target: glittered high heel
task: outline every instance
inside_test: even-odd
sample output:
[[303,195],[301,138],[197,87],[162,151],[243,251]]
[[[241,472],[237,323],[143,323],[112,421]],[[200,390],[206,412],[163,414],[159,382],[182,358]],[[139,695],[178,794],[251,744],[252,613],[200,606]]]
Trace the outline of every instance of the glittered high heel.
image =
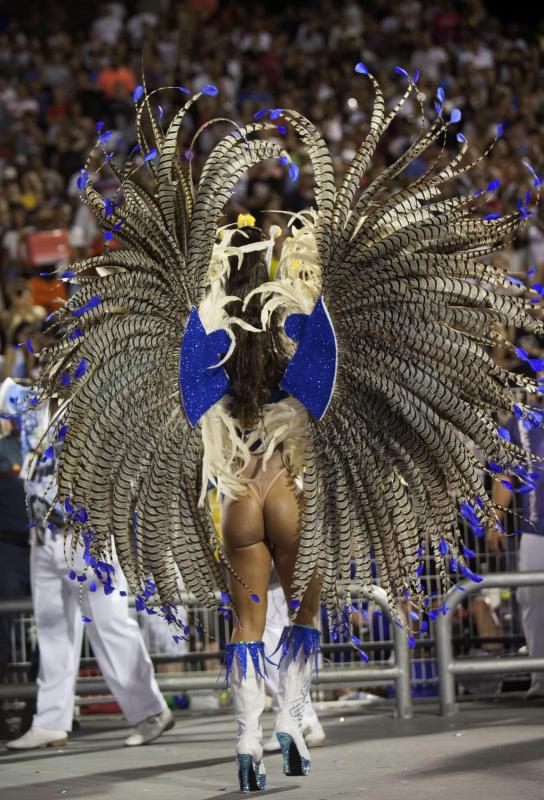
[[310,626],[292,625],[284,629],[278,648],[280,652],[278,699],[279,709],[275,724],[275,733],[282,752],[284,774],[291,776],[303,776],[309,774],[311,761],[302,730],[302,719],[306,701],[310,688],[314,661],[317,662],[320,635],[318,630]]
[[[303,756],[299,750],[300,742],[298,746],[293,736],[285,731],[275,734],[281,749],[283,762],[283,771],[285,775],[292,776],[303,776],[308,775],[310,770],[311,760]],[[305,743],[302,750],[308,752]]]
[[226,654],[226,665],[227,685],[230,686],[238,729],[236,745],[236,754],[240,792],[247,793],[266,790],[266,772],[263,761],[262,732],[259,720],[265,706],[264,661],[264,646],[262,641],[256,642],[240,642],[227,645]]
[[264,768],[263,760],[255,761],[251,755],[247,754],[238,754],[237,759],[239,766],[239,777],[240,791],[243,793],[249,793],[255,791],[261,791],[266,789],[266,772]]

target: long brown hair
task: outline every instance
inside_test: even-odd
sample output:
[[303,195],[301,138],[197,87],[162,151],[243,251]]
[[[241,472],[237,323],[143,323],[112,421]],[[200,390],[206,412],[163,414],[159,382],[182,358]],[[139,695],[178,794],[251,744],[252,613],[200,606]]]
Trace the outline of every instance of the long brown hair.
[[[232,414],[244,428],[253,427],[260,417],[262,406],[271,400],[271,391],[277,386],[285,368],[286,359],[282,346],[282,336],[278,318],[274,312],[266,330],[261,333],[253,333],[240,327],[236,328],[236,347],[225,365],[234,391]],[[262,250],[245,253],[239,267],[236,258],[230,258],[230,273],[225,285],[225,294],[237,296],[243,301],[250,292],[269,279],[265,257]],[[241,302],[232,312],[256,328],[260,328],[261,300],[259,295],[254,295],[243,311]],[[255,227],[245,227],[235,232],[231,240],[232,245],[236,246],[263,241],[262,231]]]

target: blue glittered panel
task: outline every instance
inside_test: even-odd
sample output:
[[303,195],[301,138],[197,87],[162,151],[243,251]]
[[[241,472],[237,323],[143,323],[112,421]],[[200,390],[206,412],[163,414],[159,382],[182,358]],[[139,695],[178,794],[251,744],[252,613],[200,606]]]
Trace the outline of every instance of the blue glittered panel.
[[227,644],[225,661],[226,673],[226,685],[228,686],[235,660],[237,659],[239,665],[242,678],[246,680],[248,665],[248,652],[256,674],[264,679],[266,673],[263,641],[251,641],[249,642],[239,642]]
[[264,678],[266,673],[266,666],[264,658],[264,641],[248,642],[248,649],[253,663],[254,669],[256,674]]
[[224,367],[214,367],[229,348],[230,340],[225,330],[219,330],[207,334],[196,309],[193,307],[190,314],[182,341],[180,354],[179,377],[180,390],[186,415],[193,428],[205,412],[225,394],[229,387],[229,379]]
[[311,314],[294,314],[289,316],[285,323],[285,333],[293,340],[298,342],[297,350],[280,382],[281,388],[300,401],[317,420],[322,419],[328,408],[335,386],[337,367],[337,343],[333,326],[322,296],[320,296]]
[[288,663],[292,661],[296,661],[299,654],[302,650],[304,664],[308,661],[313,654],[315,655],[317,671],[317,655],[319,650],[320,634],[319,630],[309,626],[294,624],[285,628],[280,638],[280,641],[275,652],[281,647],[280,664],[285,660]]

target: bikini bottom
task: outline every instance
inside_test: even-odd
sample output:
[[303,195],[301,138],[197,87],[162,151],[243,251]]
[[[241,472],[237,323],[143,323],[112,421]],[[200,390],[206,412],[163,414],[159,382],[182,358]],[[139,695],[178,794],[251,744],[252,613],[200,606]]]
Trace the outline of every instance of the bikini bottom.
[[268,461],[264,470],[261,455],[252,455],[249,463],[242,474],[244,478],[249,479],[248,489],[255,497],[263,509],[268,493],[273,485],[282,474],[288,471],[283,462],[280,450],[275,450],[271,457]]

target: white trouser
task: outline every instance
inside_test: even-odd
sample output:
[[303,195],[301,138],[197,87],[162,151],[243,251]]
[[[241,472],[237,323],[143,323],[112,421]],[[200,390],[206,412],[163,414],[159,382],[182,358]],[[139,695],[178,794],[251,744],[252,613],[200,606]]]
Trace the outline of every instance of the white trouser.
[[[274,586],[268,590],[267,601],[267,614],[263,639],[265,647],[265,653],[269,658],[276,649],[284,627],[289,625],[288,609],[283,590],[280,586]],[[272,698],[272,707],[274,711],[278,710],[279,669],[268,663],[265,679],[266,689]],[[310,694],[308,693],[304,709],[304,722],[312,722],[317,716],[312,704]],[[279,662],[281,654],[279,650],[272,658],[275,663]]]
[[[147,650],[152,655],[168,655],[172,656],[183,655],[189,652],[189,642],[183,638],[178,642],[174,640],[173,634],[181,635],[181,631],[174,626],[170,627],[159,614],[150,614],[133,612],[133,616],[137,618]],[[182,606],[176,606],[175,617],[187,624],[187,610]],[[184,592],[185,588],[181,576],[178,571],[177,583],[179,592]]]
[[[522,587],[517,590],[517,598],[521,609],[522,623],[530,657],[544,657],[544,585],[536,586]],[[544,570],[544,536],[533,534],[524,533],[521,537],[519,553],[519,571],[533,571]],[[544,684],[544,673],[533,673],[532,680],[533,684],[537,683]]]
[[[147,651],[151,654],[158,655],[180,656],[189,653],[189,642],[182,638],[179,642],[174,641],[173,634],[183,635],[178,628],[169,626],[159,614],[149,615],[146,613],[141,613],[138,620],[140,628]],[[186,611],[183,607],[178,606],[175,612],[176,616],[184,622],[186,619]]]
[[[80,575],[84,569],[81,547],[77,552],[72,566],[69,539],[65,547],[62,533],[54,537],[47,531],[44,545],[34,544],[31,549],[31,586],[40,653],[38,679],[37,712],[33,720],[33,726],[48,730],[71,731],[74,706],[75,683],[78,672],[84,623],[94,654],[103,676],[129,723],[133,725],[152,715],[158,714],[166,707],[156,682],[151,661],[146,651],[138,625],[129,615],[127,598],[120,596],[119,591],[127,588],[118,563],[114,562],[117,589],[111,595],[105,595],[101,583],[94,593],[88,590],[94,575],[89,571],[86,583],[69,580],[69,572],[72,567]],[[83,623],[82,614],[90,618],[93,622]]]

